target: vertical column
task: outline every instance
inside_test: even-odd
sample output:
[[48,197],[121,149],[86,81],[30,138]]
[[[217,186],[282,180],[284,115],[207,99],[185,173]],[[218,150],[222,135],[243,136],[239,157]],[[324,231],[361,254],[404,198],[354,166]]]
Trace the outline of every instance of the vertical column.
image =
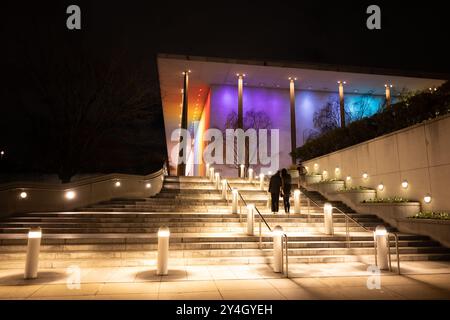
[[[238,80],[238,114],[237,125],[237,129],[244,129],[243,110],[243,78],[247,75],[243,74],[238,74],[240,73],[237,74]],[[247,139],[245,139],[245,169],[248,165],[248,159],[249,155],[248,154],[248,150]],[[239,171],[239,176],[241,176],[240,173]],[[245,172],[244,175],[245,177]]]
[[346,124],[345,123],[345,113],[344,94],[344,85],[347,83],[344,81],[338,81],[339,87],[339,93],[340,111],[340,120],[341,128],[344,128]]
[[295,104],[295,85],[294,81],[298,80],[295,78],[289,77],[290,83],[290,110],[291,140],[292,163],[293,164],[295,164],[296,159],[294,154],[296,147],[296,125]]
[[392,85],[390,84],[385,84],[386,94],[386,108],[389,109],[391,105],[391,91]]
[[[188,124],[187,125],[188,119],[188,98],[189,80],[189,76],[190,70],[183,71],[184,79],[183,85],[182,106],[181,129],[187,130]],[[186,172],[186,164],[183,159],[182,161],[178,163],[177,172],[177,176],[185,176]],[[182,153],[186,152],[187,145],[186,141],[180,141],[179,159],[180,158],[182,159],[186,156]]]

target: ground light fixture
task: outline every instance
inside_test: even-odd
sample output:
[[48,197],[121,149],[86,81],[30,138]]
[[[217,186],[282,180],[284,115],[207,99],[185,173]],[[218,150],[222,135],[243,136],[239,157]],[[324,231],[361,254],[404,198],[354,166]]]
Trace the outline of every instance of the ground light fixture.
[[238,214],[238,190],[235,188],[233,188],[232,191],[232,214]]
[[254,235],[254,219],[255,205],[253,204],[248,204],[247,207],[247,235],[252,236]]
[[65,194],[65,198],[68,200],[72,200],[76,197],[76,193],[73,191],[66,191]]
[[280,225],[276,225],[272,232],[273,240],[273,259],[274,257],[273,266],[274,272],[281,273],[283,270],[283,239],[284,233],[283,229]]
[[431,203],[432,199],[431,195],[429,194],[428,194],[423,197],[425,198],[423,198],[425,203],[427,204]]
[[246,165],[242,164],[240,166],[240,178],[242,178],[242,180],[245,176],[245,166]]
[[168,275],[168,269],[169,247],[170,229],[166,226],[161,226],[163,227],[160,227],[157,234],[158,238],[158,242],[157,263],[157,275]]
[[333,219],[333,208],[332,204],[328,203],[325,203],[324,206],[323,211],[324,209],[324,233],[328,235],[332,235],[334,234]]
[[404,180],[401,184],[401,185],[403,189],[407,189],[409,185],[408,181],[406,180]]
[[26,199],[28,196],[27,192],[24,192],[24,191],[20,193],[19,196],[21,199]]
[[38,274],[39,254],[42,235],[41,227],[34,227],[29,229],[28,235],[28,239],[26,259],[24,274],[24,279],[36,279]]
[[382,225],[380,225],[375,228],[374,236],[376,244],[377,260],[377,266],[378,266],[380,270],[386,270],[390,267],[388,267],[389,254],[388,239],[388,235],[386,227]]
[[260,185],[260,190],[264,190],[265,189],[264,186],[264,181],[265,177],[264,173],[260,173],[259,175]]
[[300,214],[301,212],[301,200],[300,202],[301,193],[299,189],[295,189],[297,190],[294,190],[294,214]]

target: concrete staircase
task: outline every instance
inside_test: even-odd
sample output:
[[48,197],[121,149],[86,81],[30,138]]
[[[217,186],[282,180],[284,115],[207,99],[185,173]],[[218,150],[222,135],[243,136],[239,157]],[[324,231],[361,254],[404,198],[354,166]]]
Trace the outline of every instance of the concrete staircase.
[[[83,267],[155,265],[157,240],[156,233],[159,227],[164,225],[170,227],[170,265],[249,264],[272,263],[272,237],[265,225],[261,223],[262,245],[259,247],[259,219],[257,215],[254,236],[246,235],[245,207],[242,216],[231,213],[231,204],[221,198],[221,194],[207,178],[193,177],[166,177],[162,191],[153,198],[128,199],[119,198],[69,212],[33,213],[16,215],[0,221],[0,268],[24,268],[27,230],[32,226],[41,226],[43,234],[40,262],[40,268],[60,268],[74,264]],[[360,261],[373,264],[373,236],[356,224],[350,225],[351,237],[350,249],[346,247],[345,220],[342,214],[334,213],[335,236],[323,235],[323,211],[314,205],[308,207],[306,198],[302,197],[300,214],[283,214],[273,215],[267,207],[267,193],[259,189],[259,182],[252,183],[239,179],[229,179],[230,186],[238,188],[246,201],[255,204],[270,226],[281,225],[289,237],[289,263],[314,263]],[[400,246],[401,260],[449,260],[450,250],[423,236],[400,234]],[[373,229],[383,222],[374,215],[358,214],[338,201],[334,204],[368,229]],[[319,193],[302,190],[305,194],[320,205],[327,201]]]

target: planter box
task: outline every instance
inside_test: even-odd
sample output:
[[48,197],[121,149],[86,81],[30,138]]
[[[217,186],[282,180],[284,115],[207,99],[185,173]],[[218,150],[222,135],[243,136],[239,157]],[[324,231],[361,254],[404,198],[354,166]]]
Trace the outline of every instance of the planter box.
[[362,203],[355,208],[359,213],[375,214],[389,224],[394,227],[398,228],[398,220],[408,218],[413,216],[420,212],[421,206],[419,202],[409,202],[405,203]]
[[434,240],[439,242],[447,247],[450,247],[450,221],[448,220],[419,219],[407,219],[403,218],[398,220],[398,228],[401,232],[417,234],[421,235],[428,236]]
[[306,185],[316,184],[322,180],[322,176],[320,175],[308,175],[304,177],[306,178],[305,179]]
[[330,200],[343,202],[348,206],[356,210],[359,205],[365,200],[368,200],[376,198],[376,190],[350,190],[348,191],[344,191],[330,192],[328,196]]

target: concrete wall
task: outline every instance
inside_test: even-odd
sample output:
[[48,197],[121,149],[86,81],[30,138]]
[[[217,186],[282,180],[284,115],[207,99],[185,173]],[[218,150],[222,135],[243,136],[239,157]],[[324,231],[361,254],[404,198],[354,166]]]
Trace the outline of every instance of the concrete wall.
[[[20,212],[45,212],[69,210],[118,197],[147,197],[152,196],[160,192],[164,180],[163,169],[146,176],[142,176],[119,174],[111,174],[93,178],[89,178],[66,184],[33,183],[27,182],[17,182],[0,185],[0,217]],[[66,191],[71,191],[75,192],[75,198],[69,201],[65,196]],[[27,192],[27,198],[23,199],[19,196],[23,192]],[[115,185],[116,181],[120,181],[120,188]]]
[[[352,186],[365,186],[375,188],[381,183],[385,186],[383,191],[377,190],[378,198],[398,196],[421,202],[423,210],[450,211],[450,115],[442,117],[395,132],[330,154],[304,162],[309,170],[319,172],[328,171],[329,178],[335,178],[335,168],[340,167],[340,178],[345,179],[346,176],[351,176],[351,181],[346,184]],[[426,194],[431,194],[432,200],[431,204],[426,204],[423,199]],[[406,179],[409,185],[407,189],[402,188],[401,183]],[[368,175],[367,180],[361,177],[365,171]],[[315,169],[314,163],[318,165]]]

